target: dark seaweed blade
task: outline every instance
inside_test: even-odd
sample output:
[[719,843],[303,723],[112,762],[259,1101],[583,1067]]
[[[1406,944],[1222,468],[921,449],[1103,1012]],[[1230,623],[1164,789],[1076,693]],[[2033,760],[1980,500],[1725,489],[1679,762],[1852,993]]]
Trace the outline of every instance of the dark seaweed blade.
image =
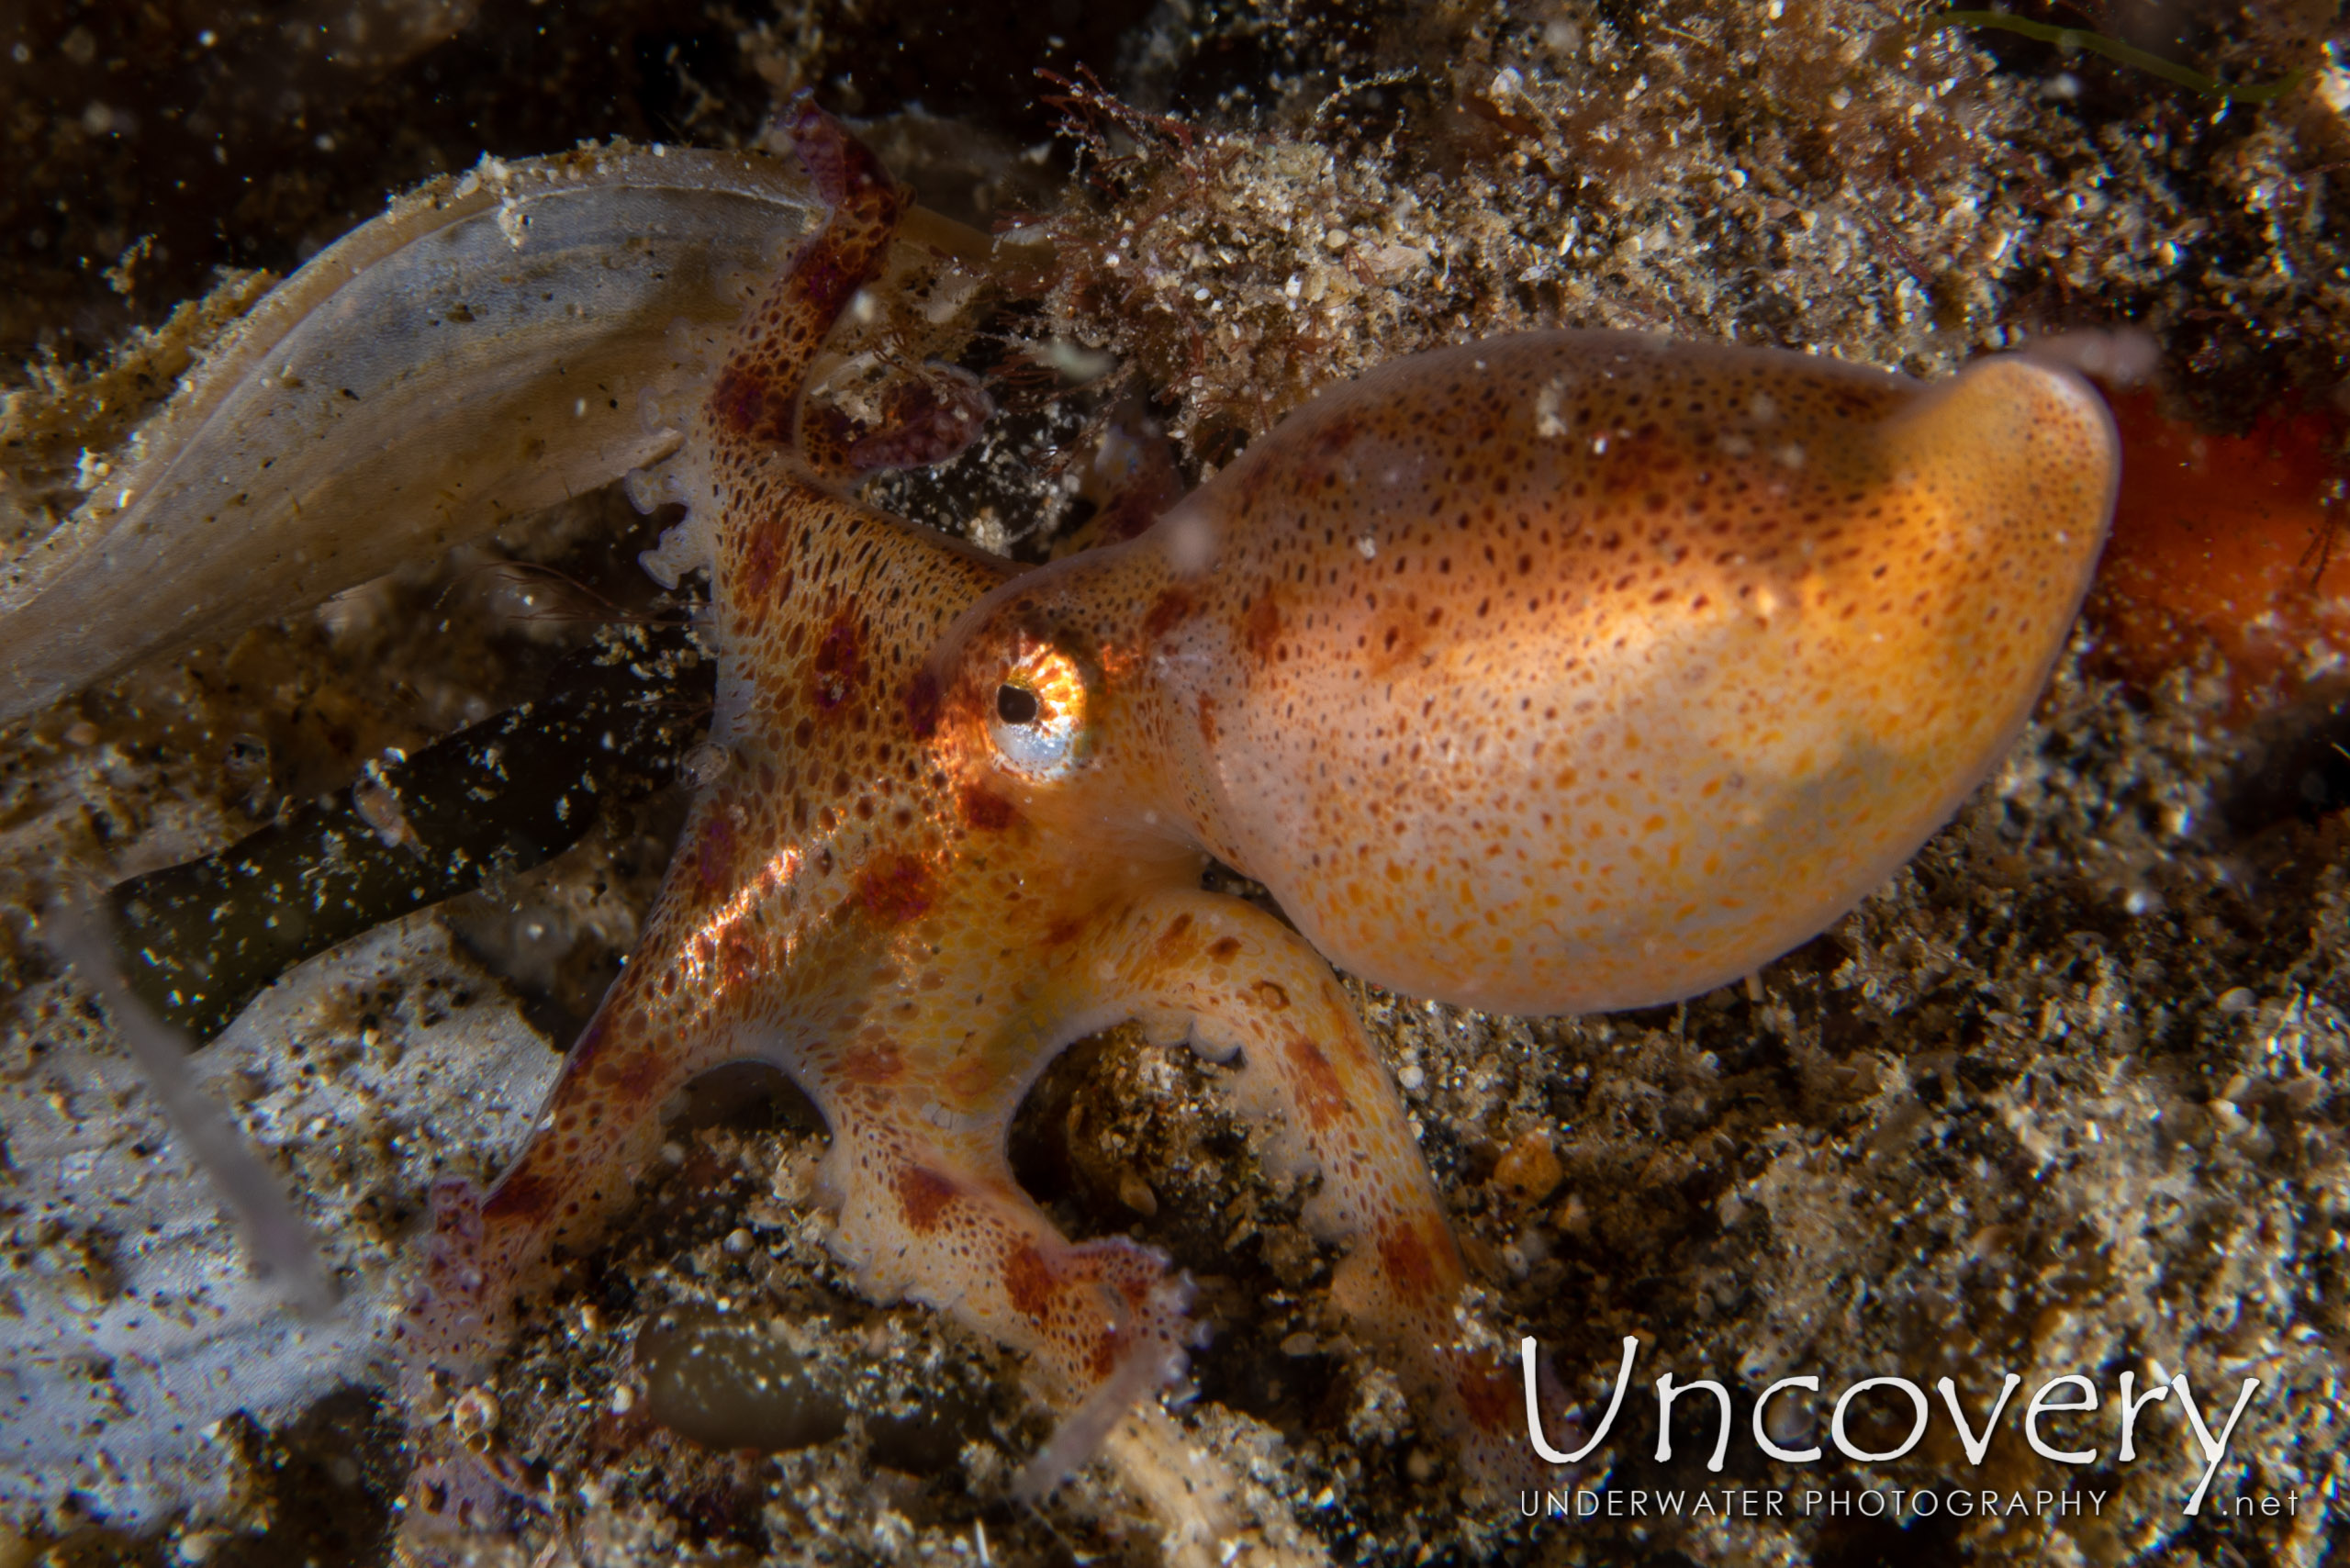
[[603,798],[641,796],[667,782],[708,719],[715,667],[682,627],[608,628],[597,644],[558,665],[542,698],[462,730],[391,766],[373,764],[347,790],[296,811],[219,853],[123,882],[106,894],[105,910],[127,981],[158,1015],[200,1045],[219,1033],[251,999],[293,965],[378,924],[544,861],[578,841],[596,819]]

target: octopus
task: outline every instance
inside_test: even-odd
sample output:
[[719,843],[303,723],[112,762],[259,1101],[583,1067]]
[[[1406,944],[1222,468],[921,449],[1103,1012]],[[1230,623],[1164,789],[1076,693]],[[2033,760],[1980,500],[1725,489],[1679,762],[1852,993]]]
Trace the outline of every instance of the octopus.
[[[2106,533],[2119,464],[2104,406],[2076,375],[2006,355],[1938,385],[1807,355],[1591,331],[1540,331],[1411,357],[1324,394],[1136,537],[1028,570],[864,505],[854,492],[866,471],[951,450],[968,435],[971,409],[918,405],[880,429],[802,409],[811,357],[881,264],[907,196],[835,121],[802,106],[792,135],[826,215],[736,330],[688,435],[681,485],[694,515],[665,550],[707,559],[721,675],[711,741],[728,761],[700,790],[637,951],[574,1047],[528,1147],[487,1191],[453,1178],[435,1187],[426,1294],[402,1329],[412,1389],[430,1412],[483,1376],[562,1259],[594,1248],[658,1151],[664,1100],[722,1063],[772,1062],[808,1092],[831,1135],[819,1176],[838,1256],[869,1296],[924,1303],[1020,1353],[1064,1423],[1020,1481],[1043,1492],[1202,1351],[1183,1277],[1131,1238],[1066,1237],[1013,1176],[1004,1143],[1022,1098],[1067,1044],[1125,1020],[1214,1059],[1270,1149],[1315,1178],[1307,1220],[1341,1254],[1333,1299],[1474,1478],[1495,1484],[1530,1473],[1519,1382],[1463,1330],[1470,1277],[1395,1089],[1332,966],[1404,994],[1525,1014],[1619,1009],[1685,997],[1736,980],[1820,930],[1897,869],[2000,758],[2026,719],[2062,645]],[[1217,861],[1269,889],[1281,913],[1202,886]]]

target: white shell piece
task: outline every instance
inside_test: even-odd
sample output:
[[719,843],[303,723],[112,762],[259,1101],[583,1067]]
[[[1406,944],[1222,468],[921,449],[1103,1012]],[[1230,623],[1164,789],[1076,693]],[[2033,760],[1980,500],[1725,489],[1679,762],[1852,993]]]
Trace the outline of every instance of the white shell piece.
[[[393,1315],[416,1289],[408,1238],[364,1216],[389,1202],[417,1205],[445,1150],[517,1148],[561,1061],[501,991],[454,952],[442,924],[429,915],[382,927],[291,972],[189,1062],[203,1091],[241,1120],[326,1245],[344,1297],[330,1316],[307,1322],[251,1272],[242,1239],[205,1176],[188,1162],[129,1057],[73,1007],[49,1005],[53,980],[26,992],[25,1002],[50,1019],[38,1043],[22,1035],[0,1043],[0,1119],[11,1168],[10,1204],[32,1246],[29,1266],[0,1273],[0,1518],[74,1507],[126,1529],[151,1528],[182,1509],[221,1506],[238,1469],[215,1424],[242,1410],[265,1426],[285,1422],[342,1386],[379,1384]],[[315,1047],[352,1014],[353,993],[385,994],[387,980],[414,1001],[382,1011],[372,1050],[338,1063]]]
[[155,655],[297,611],[418,556],[428,556],[668,454],[682,432],[643,417],[646,393],[678,407],[710,374],[690,328],[726,328],[745,306],[748,284],[772,274],[819,213],[794,167],[753,153],[603,150],[479,168],[422,187],[324,252],[266,296],[112,461],[106,481],[52,534],[0,566],[0,722],[31,711]]

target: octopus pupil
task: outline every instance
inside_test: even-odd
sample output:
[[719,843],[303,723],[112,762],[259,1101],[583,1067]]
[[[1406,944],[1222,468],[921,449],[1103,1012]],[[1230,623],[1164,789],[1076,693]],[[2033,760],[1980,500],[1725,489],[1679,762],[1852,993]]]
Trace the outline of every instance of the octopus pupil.
[[1014,725],[1025,725],[1033,722],[1038,716],[1040,705],[1035,691],[1007,682],[999,689],[996,703],[998,715],[1004,723]]

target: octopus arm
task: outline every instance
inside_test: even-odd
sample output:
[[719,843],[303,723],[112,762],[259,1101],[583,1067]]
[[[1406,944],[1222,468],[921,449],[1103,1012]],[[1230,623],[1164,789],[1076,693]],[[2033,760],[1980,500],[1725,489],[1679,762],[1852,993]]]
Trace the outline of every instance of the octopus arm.
[[1022,1474],[1020,1489],[1039,1495],[1097,1451],[1113,1426],[1141,1399],[1182,1373],[1196,1333],[1186,1314],[1192,1289],[1157,1250],[1119,1237],[1071,1242],[1018,1185],[1005,1159],[1000,1125],[975,1137],[938,1129],[927,1094],[876,1092],[836,1106],[833,1144],[821,1176],[840,1204],[832,1247],[868,1294],[880,1299],[907,1298],[943,1310],[981,1334],[1026,1354],[1040,1392],[1066,1412],[1061,1430]]
[[685,1084],[717,1067],[764,1053],[748,1047],[740,991],[689,984],[692,930],[671,897],[657,908],[635,960],[616,982],[569,1053],[527,1147],[487,1190],[459,1176],[434,1184],[425,1296],[410,1312],[401,1336],[403,1377],[411,1399],[429,1411],[442,1406],[452,1388],[479,1376],[512,1335],[516,1303],[544,1283],[558,1255],[586,1252],[626,1205],[662,1143],[661,1106]]
[[1231,1063],[1236,1105],[1267,1140],[1270,1156],[1313,1170],[1320,1182],[1307,1216],[1320,1233],[1347,1249],[1333,1286],[1334,1300],[1362,1337],[1380,1347],[1456,1442],[1467,1468],[1490,1483],[1521,1478],[1528,1462],[1522,1436],[1511,1427],[1508,1382],[1463,1343],[1458,1315],[1467,1280],[1460,1255],[1389,1072],[1376,1055],[1329,965],[1291,928],[1248,903],[1192,888],[1172,888],[1138,902],[1087,935],[1067,967],[1084,993],[1069,999],[1071,1013],[1106,1009],[1144,1019],[1150,1034],[1166,1037],[1183,1018],[1201,1054]]

